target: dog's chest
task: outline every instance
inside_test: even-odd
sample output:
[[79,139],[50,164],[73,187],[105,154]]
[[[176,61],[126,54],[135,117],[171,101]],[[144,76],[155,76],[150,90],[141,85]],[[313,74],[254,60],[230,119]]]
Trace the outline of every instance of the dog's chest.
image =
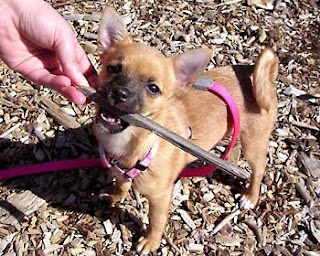
[[134,129],[130,127],[127,128],[127,129],[120,133],[116,134],[110,134],[98,133],[99,142],[100,142],[108,153],[109,154],[116,156],[125,156],[130,155],[132,139],[135,133]]
[[122,132],[117,134],[97,134],[99,141],[103,146],[108,154],[116,158],[124,167],[129,168],[136,164],[137,161],[143,158],[146,153],[151,149],[154,144],[156,140],[156,135],[150,134],[146,131],[135,127],[129,127]]

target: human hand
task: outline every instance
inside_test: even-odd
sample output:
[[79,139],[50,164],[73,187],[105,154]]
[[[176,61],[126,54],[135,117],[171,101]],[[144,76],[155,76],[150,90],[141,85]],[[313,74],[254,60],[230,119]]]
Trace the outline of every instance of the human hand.
[[27,79],[35,83],[42,84],[59,92],[77,104],[84,104],[86,100],[85,96],[72,85],[88,85],[88,81],[94,87],[97,80],[97,75],[94,69],[90,63],[84,51],[79,44],[69,24],[50,6],[42,0],[0,0],[0,59],[4,61],[11,69],[22,74]]

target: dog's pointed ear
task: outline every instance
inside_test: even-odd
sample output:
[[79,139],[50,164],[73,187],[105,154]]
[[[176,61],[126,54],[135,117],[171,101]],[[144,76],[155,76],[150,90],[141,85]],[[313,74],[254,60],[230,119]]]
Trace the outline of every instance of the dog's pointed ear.
[[187,86],[191,82],[195,81],[203,72],[207,66],[211,58],[212,53],[210,49],[206,48],[202,48],[200,49],[192,50],[177,56],[173,58],[177,83],[179,88],[183,88]]
[[111,47],[116,45],[121,42],[123,43],[126,42],[130,43],[132,41],[122,20],[121,16],[113,9],[109,7],[107,7],[104,12],[102,16],[102,18],[100,22],[99,35],[99,43],[98,50],[99,54],[101,54],[108,50]]

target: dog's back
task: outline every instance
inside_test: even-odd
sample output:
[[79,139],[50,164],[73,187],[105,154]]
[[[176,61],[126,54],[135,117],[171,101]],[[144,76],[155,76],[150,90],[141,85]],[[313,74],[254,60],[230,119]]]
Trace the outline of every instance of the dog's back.
[[[203,74],[225,87],[233,97],[239,109],[241,122],[241,131],[252,130],[253,125],[261,126],[260,121],[263,118],[262,124],[267,123],[265,124],[269,127],[261,130],[269,130],[270,123],[272,128],[277,114],[277,98],[275,88],[275,81],[277,74],[278,59],[268,47],[259,56],[255,64],[251,66],[229,66],[216,68]],[[192,138],[193,142],[208,150],[210,149],[220,140],[226,135],[230,134],[233,125],[228,121],[228,115],[227,108],[224,102],[218,97],[209,92],[200,91],[190,88],[182,92],[183,102],[186,108],[185,113],[188,125],[192,127]]]

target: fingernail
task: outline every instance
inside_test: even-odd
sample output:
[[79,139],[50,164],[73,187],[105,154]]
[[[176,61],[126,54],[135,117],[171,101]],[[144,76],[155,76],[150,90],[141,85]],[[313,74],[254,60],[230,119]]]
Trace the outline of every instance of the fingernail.
[[86,78],[81,74],[80,75],[81,84],[78,85],[80,86],[89,86],[89,84]]
[[76,78],[76,82],[75,80],[77,86],[89,86],[89,84],[87,80],[84,75],[80,72],[79,73],[78,69],[75,67],[72,68],[73,77]]

